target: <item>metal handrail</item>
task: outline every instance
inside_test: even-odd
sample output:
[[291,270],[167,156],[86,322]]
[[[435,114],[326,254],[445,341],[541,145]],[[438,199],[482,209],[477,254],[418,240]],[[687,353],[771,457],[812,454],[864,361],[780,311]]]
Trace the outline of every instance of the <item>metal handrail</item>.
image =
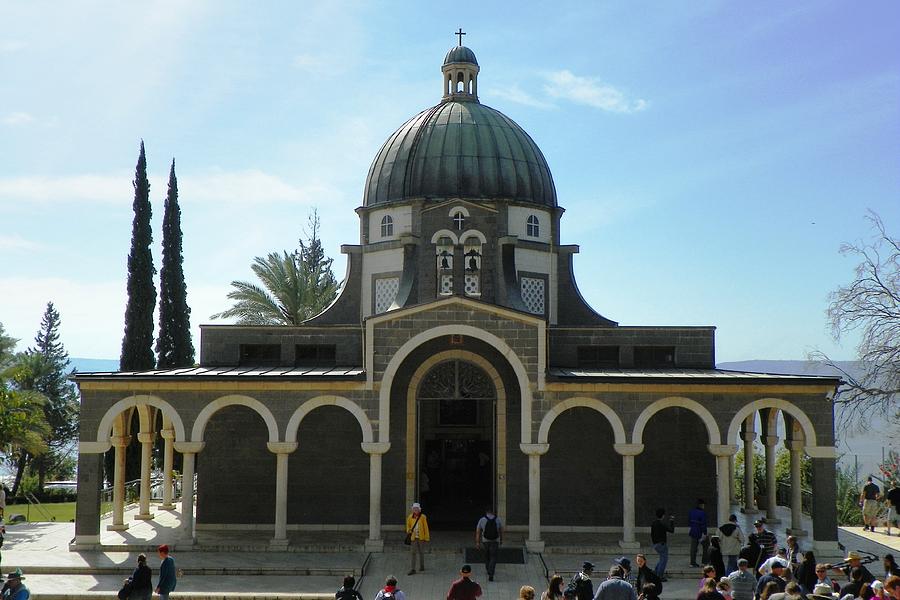
[[[34,506],[43,517],[49,521],[55,521],[56,519],[45,510],[38,499],[30,492],[23,492],[23,496],[29,504],[29,511],[31,506]],[[26,517],[30,522],[30,513]]]
[[[790,506],[791,502],[791,486],[790,482],[778,482],[776,486],[776,503],[785,506]],[[803,513],[808,515],[812,513],[812,491],[809,489],[801,488],[801,508]]]

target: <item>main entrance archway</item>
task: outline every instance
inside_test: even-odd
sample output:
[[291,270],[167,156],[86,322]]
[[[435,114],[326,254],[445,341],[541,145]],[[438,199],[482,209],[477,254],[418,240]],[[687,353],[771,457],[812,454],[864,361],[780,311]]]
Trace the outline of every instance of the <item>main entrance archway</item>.
[[467,528],[486,505],[494,505],[496,498],[496,472],[497,456],[495,438],[498,393],[494,382],[485,370],[471,361],[454,358],[441,361],[431,367],[419,381],[415,393],[417,408],[417,494],[428,507],[430,525],[439,528]]

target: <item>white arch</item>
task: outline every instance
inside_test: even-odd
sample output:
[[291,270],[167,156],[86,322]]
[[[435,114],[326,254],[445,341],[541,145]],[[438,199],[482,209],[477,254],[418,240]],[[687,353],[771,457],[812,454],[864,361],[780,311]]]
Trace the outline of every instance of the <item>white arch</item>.
[[729,427],[726,441],[736,440],[740,428],[741,422],[750,415],[763,408],[776,408],[792,416],[802,429],[807,446],[817,446],[818,442],[812,422],[802,410],[791,402],[777,398],[763,398],[750,403],[742,407],[736,414],[732,420]]
[[448,215],[451,219],[453,217],[458,213],[460,213],[467,218],[471,216],[468,210],[465,206],[457,205],[450,209]]
[[667,397],[655,401],[642,411],[635,423],[632,438],[632,444],[642,444],[643,431],[647,423],[654,414],[666,408],[677,407],[688,409],[699,416],[707,428],[709,439],[708,443],[716,445],[720,444],[721,437],[718,425],[710,412],[699,403],[691,399],[682,397]]
[[444,237],[447,237],[451,239],[454,245],[457,245],[459,242],[458,238],[455,233],[447,229],[442,229],[435,232],[431,239],[431,244],[437,244],[440,239]]
[[291,442],[295,441],[301,421],[314,409],[324,406],[338,406],[350,412],[358,421],[362,431],[363,443],[374,442],[372,426],[363,410],[355,403],[343,397],[331,395],[323,395],[305,401],[293,414],[288,422],[284,441]]
[[532,419],[531,414],[532,394],[526,369],[515,352],[505,341],[491,333],[469,325],[454,324],[440,326],[421,332],[402,345],[394,354],[384,371],[379,392],[379,442],[388,442],[390,411],[390,393],[394,378],[398,369],[408,355],[425,342],[442,336],[457,335],[469,336],[486,342],[499,351],[512,367],[517,379],[521,394],[522,403],[521,426],[522,443],[529,443],[531,438]]
[[460,243],[464,243],[469,238],[474,237],[478,239],[481,244],[486,244],[486,238],[484,234],[477,230],[473,229],[469,229],[460,235]]
[[201,411],[194,423],[191,434],[191,441],[202,442],[206,426],[214,413],[228,406],[241,405],[252,409],[262,417],[267,427],[269,434],[269,442],[279,442],[278,426],[275,419],[268,407],[255,398],[241,395],[227,395],[218,398],[206,405]]
[[597,399],[581,397],[573,397],[565,400],[557,404],[547,412],[542,421],[539,429],[537,443],[542,444],[548,443],[549,430],[557,417],[567,410],[577,407],[586,407],[597,411],[607,418],[613,430],[615,444],[627,444],[626,434],[621,420],[614,410],[605,403]]
[[159,397],[147,395],[134,395],[120,400],[108,409],[101,419],[97,433],[97,442],[108,442],[114,419],[122,412],[128,409],[142,405],[149,405],[160,409],[164,415],[171,420],[176,436],[174,441],[186,441],[184,425],[176,410],[167,402]]

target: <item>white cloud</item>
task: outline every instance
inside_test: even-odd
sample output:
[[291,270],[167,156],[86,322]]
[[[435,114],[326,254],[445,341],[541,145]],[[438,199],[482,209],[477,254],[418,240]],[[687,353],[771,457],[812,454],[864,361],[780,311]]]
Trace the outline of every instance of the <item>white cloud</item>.
[[548,109],[555,108],[555,105],[537,98],[526,92],[516,85],[507,88],[491,89],[487,95],[492,97],[496,97],[523,105],[541,109]]
[[631,99],[623,92],[612,86],[605,84],[596,78],[578,76],[567,70],[562,70],[545,74],[548,83],[544,87],[545,92],[552,97],[568,100],[575,103],[589,106],[610,112],[623,113],[632,113],[644,110],[648,105],[648,101],[641,99]]
[[14,112],[6,115],[3,119],[3,123],[7,125],[14,126],[26,125],[35,121],[34,117],[28,113],[24,112]]
[[[272,174],[255,169],[238,171],[213,170],[198,174],[179,174],[179,197],[184,203],[268,204],[273,202],[303,205],[325,203],[340,195],[339,190],[331,184],[315,181],[302,185],[296,185]],[[57,177],[43,176],[28,176],[0,178],[0,205],[27,202],[62,203],[110,203],[119,204],[133,197],[132,173],[102,175],[90,174]],[[151,192],[155,198],[166,192],[167,178],[150,177]]]
[[0,251],[21,251],[34,250],[42,247],[40,244],[24,238],[16,234],[11,235],[0,235]]

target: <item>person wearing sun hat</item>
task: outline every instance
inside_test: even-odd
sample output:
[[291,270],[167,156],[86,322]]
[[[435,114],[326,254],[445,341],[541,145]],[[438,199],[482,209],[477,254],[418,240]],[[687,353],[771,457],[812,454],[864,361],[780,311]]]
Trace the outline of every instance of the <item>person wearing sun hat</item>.
[[814,586],[813,592],[806,595],[808,600],[835,600],[840,596],[836,593],[835,593],[832,586],[824,583],[819,583]]
[[874,575],[860,562],[862,557],[859,552],[852,550],[848,552],[845,562],[849,563],[847,567],[833,569],[836,571],[842,572],[847,578],[849,582],[853,581],[852,575],[854,570],[859,569],[861,574],[861,583],[867,583],[871,584],[875,579]]
[[21,569],[18,569],[8,574],[4,585],[3,600],[28,600],[30,597],[30,591],[22,582],[25,578]]

